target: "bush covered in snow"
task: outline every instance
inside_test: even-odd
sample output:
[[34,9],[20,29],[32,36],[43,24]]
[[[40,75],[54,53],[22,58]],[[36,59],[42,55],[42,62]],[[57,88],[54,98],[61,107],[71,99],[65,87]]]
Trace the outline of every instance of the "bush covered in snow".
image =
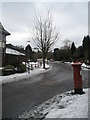
[[17,66],[16,71],[18,73],[24,73],[26,70],[26,66],[23,64],[21,64]]
[[3,76],[8,75],[9,75],[17,73],[22,73],[26,72],[26,66],[24,64],[20,64],[15,68],[14,66],[10,65],[5,66],[2,70],[2,75],[5,75]]
[[4,75],[8,75],[16,73],[15,72],[15,68],[11,65],[7,65],[9,66],[5,66],[2,70],[2,74]]

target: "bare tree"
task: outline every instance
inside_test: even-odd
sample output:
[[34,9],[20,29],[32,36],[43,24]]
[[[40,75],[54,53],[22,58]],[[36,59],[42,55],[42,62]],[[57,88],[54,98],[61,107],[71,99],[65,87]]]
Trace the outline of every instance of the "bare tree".
[[58,32],[56,32],[56,27],[53,26],[53,21],[52,16],[49,11],[47,15],[45,18],[40,16],[41,15],[36,15],[36,24],[33,37],[34,42],[38,48],[42,51],[43,65],[44,70],[45,68],[45,60],[48,52],[53,44],[57,41],[59,37],[58,36]]

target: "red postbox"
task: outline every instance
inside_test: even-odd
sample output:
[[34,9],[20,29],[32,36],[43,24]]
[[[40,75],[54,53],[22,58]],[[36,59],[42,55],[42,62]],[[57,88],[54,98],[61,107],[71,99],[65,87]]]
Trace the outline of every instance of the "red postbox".
[[82,82],[82,77],[80,73],[82,63],[78,62],[74,62],[76,63],[72,63],[73,68],[73,72],[74,82],[74,93],[77,94],[83,94],[84,92],[83,93]]

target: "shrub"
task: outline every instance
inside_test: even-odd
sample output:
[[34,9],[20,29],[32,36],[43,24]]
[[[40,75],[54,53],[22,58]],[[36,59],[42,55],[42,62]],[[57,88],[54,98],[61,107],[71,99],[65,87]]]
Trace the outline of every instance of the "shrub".
[[26,71],[26,66],[24,64],[20,64],[17,68],[16,72],[18,73],[22,73]]
[[2,73],[4,75],[8,75],[16,73],[15,72],[15,68],[11,65],[7,65],[9,66],[6,66],[3,68]]

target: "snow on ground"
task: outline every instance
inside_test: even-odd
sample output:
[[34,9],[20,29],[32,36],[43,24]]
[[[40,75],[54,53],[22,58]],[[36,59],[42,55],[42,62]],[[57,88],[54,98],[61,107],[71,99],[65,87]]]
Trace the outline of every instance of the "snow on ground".
[[90,70],[90,65],[86,65],[84,62],[81,67],[82,67],[83,70]]
[[[82,70],[86,70],[89,71],[90,69],[90,65],[86,65],[85,63],[82,63],[81,68]],[[63,62],[66,64],[70,65],[74,62],[69,63],[71,62]]]
[[[76,95],[70,96],[66,96],[63,98],[62,98],[60,103],[54,105],[54,108],[50,110],[47,116],[45,117],[48,118],[88,118],[88,90],[85,90],[86,94],[82,95]],[[62,106],[63,106],[63,108],[59,108]]]
[[0,71],[1,70],[4,68],[0,67]]
[[[40,68],[35,68],[32,70],[30,70],[30,74],[26,72],[24,73],[19,73],[11,75],[5,76],[0,76],[0,83],[4,84],[7,83],[16,81],[20,81],[21,80],[30,78],[35,75],[42,73],[46,71],[45,68],[44,70],[42,65]],[[46,69],[48,69],[50,67],[51,69],[51,66],[50,66],[46,64]]]
[[73,63],[69,62],[65,62],[64,63],[72,65],[71,64]]
[[88,89],[84,89],[85,94],[79,95],[78,94],[72,95],[71,92],[73,91],[69,91],[65,93],[58,95],[55,96],[42,104],[34,109],[35,110],[29,111],[29,110],[25,112],[18,116],[20,118],[88,118]]
[[[45,69],[48,69],[49,67],[49,65],[47,64],[45,64]],[[42,66],[43,68],[43,65]]]

